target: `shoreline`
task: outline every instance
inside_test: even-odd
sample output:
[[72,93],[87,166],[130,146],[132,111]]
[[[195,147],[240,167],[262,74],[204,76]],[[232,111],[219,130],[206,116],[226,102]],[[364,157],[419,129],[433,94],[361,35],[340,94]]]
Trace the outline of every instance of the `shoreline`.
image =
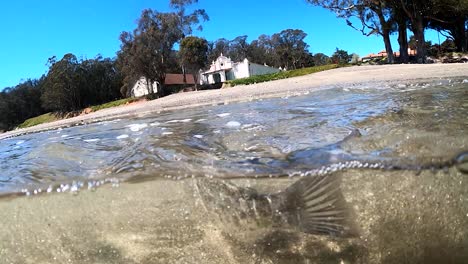
[[340,68],[297,77],[249,85],[241,85],[225,89],[209,90],[174,94],[155,100],[100,110],[92,113],[21,129],[10,131],[0,134],[0,140],[7,138],[65,127],[79,125],[141,114],[141,115],[201,106],[239,102],[278,97],[299,95],[305,92],[311,92],[346,85],[360,85],[382,83],[406,83],[421,80],[434,80],[446,78],[468,78],[468,63],[458,64],[421,64],[356,66]]

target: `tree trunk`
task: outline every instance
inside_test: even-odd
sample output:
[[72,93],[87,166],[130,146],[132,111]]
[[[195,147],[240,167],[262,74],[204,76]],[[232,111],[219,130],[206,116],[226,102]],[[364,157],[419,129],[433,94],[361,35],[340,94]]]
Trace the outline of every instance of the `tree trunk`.
[[399,62],[401,63],[405,63],[405,64],[409,62],[408,45],[407,27],[405,19],[399,19],[398,24],[398,40],[400,48],[400,57]]
[[380,6],[379,8],[374,10],[374,11],[378,16],[382,29],[382,36],[384,41],[385,47],[387,54],[387,61],[390,65],[394,63],[394,57],[393,50],[391,45],[390,36],[390,30],[391,26],[385,18],[382,12],[382,10]]
[[159,83],[158,95],[159,97],[163,97],[165,95],[164,92],[164,85],[163,83]]
[[184,89],[187,84],[186,77],[186,73],[185,66],[182,66],[183,75],[183,79],[184,87]]
[[423,17],[419,15],[416,15],[413,27],[413,32],[416,39],[417,57],[417,62],[420,63],[425,63],[426,61],[426,50],[425,41],[424,30]]
[[197,81],[198,77],[197,73],[194,73],[192,74],[193,76],[195,88],[195,91],[199,90],[198,89],[198,79]]
[[454,38],[454,42],[456,46],[458,52],[464,52],[468,51],[468,46],[467,37],[465,29],[465,18],[463,17],[458,17],[456,20],[455,25],[454,25],[452,34]]
[[423,15],[419,12],[413,8],[413,10],[409,10],[403,0],[400,0],[401,6],[404,12],[405,12],[409,19],[411,23],[413,32],[417,42],[416,44],[417,58],[417,62],[420,63],[425,63],[426,59],[426,50],[425,46],[424,25]]
[[393,64],[394,62],[394,57],[393,50],[391,45],[390,36],[389,30],[384,29],[382,34],[383,36],[385,47],[387,54],[387,61],[389,64]]
[[165,96],[165,92],[164,90],[166,75],[167,74],[163,73],[161,74],[160,74],[157,81],[158,81],[158,87],[157,94],[160,98],[161,97]]

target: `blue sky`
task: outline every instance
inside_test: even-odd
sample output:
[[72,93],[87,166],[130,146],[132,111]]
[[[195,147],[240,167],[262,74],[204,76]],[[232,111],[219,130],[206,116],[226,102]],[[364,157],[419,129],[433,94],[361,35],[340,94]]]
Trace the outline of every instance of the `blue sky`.
[[[60,59],[64,54],[71,52],[79,58],[94,58],[98,53],[106,57],[114,57],[120,47],[119,36],[122,31],[130,31],[135,28],[137,20],[144,8],[151,8],[160,11],[169,11],[168,0],[47,0],[43,1],[31,0],[0,1],[0,32],[2,32],[0,44],[0,88],[15,86],[22,80],[29,78],[37,78],[47,72],[46,62],[49,57],[56,56]],[[361,55],[382,50],[384,46],[381,38],[377,36],[365,37],[359,32],[347,26],[343,19],[339,19],[332,13],[327,10],[309,5],[303,0],[239,0],[233,1],[199,0],[198,8],[204,8],[210,17],[210,21],[203,23],[204,31],[194,33],[211,41],[220,38],[232,39],[241,35],[249,35],[249,42],[262,34],[270,35],[289,28],[304,30],[308,35],[306,40],[310,47],[310,51],[314,53],[322,52],[328,55],[332,54],[336,47]],[[437,41],[437,34],[433,32],[428,36],[430,40]],[[396,41],[394,41],[394,49],[398,49]]]

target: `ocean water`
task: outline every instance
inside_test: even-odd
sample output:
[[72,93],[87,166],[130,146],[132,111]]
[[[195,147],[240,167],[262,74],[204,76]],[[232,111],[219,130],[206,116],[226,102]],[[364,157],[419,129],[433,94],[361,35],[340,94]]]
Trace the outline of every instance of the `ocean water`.
[[[398,84],[339,86],[289,97],[201,107],[143,115],[24,135],[0,140],[0,219],[0,263],[463,263],[468,257],[468,182],[467,178],[468,122],[468,83],[461,79]],[[325,197],[317,192],[329,193],[341,203],[332,205],[347,210],[342,223],[335,214],[306,224],[284,217],[307,210],[284,206],[284,201],[310,199],[312,192],[318,209]],[[308,191],[314,179],[322,179],[331,185],[318,185],[316,192]],[[335,232],[336,228],[347,232]]]

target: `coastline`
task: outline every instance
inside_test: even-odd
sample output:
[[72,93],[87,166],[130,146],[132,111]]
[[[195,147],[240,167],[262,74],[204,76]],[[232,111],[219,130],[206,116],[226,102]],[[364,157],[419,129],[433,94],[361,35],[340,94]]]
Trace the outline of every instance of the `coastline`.
[[416,64],[396,65],[362,66],[345,67],[303,76],[250,85],[241,85],[224,89],[201,91],[175,94],[152,101],[100,110],[89,114],[42,124],[32,127],[10,131],[0,134],[0,140],[6,138],[64,127],[135,115],[144,115],[152,113],[215,104],[223,104],[269,98],[297,95],[306,92],[311,92],[337,86],[373,84],[387,82],[397,84],[431,79],[435,80],[445,78],[463,78],[468,77],[468,63],[460,64]]

